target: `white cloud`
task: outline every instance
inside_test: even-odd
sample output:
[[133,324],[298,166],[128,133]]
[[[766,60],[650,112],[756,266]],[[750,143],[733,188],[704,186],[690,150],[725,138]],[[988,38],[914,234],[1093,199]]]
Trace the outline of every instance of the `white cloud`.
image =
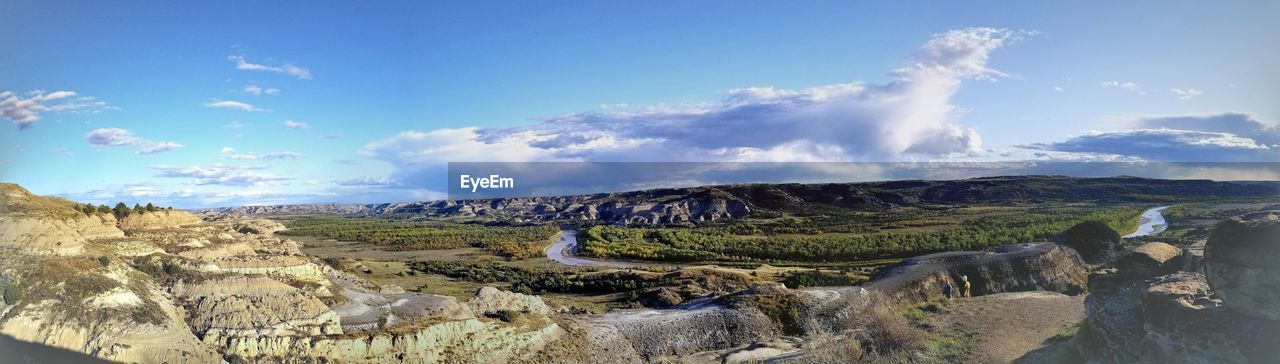
[[192,184],[197,185],[257,186],[271,185],[290,178],[276,176],[272,173],[256,172],[262,168],[254,167],[240,167],[215,164],[207,166],[191,166],[187,167],[171,166],[151,166],[161,172],[156,177],[181,178],[190,178]]
[[247,103],[236,101],[224,101],[215,99],[215,100],[210,101],[203,104],[204,106],[212,108],[218,108],[231,109],[254,112],[261,112],[270,111],[270,110],[257,107]]
[[222,126],[226,128],[239,129],[248,126],[248,124],[244,124],[238,121],[233,121],[231,122]]
[[278,94],[280,90],[276,88],[266,88],[256,85],[251,84],[245,86],[242,90],[246,93],[254,95],[262,95],[260,94],[274,95]]
[[1183,100],[1189,100],[1204,93],[1202,91],[1197,89],[1191,88],[1182,89],[1180,88],[1170,88],[1169,92],[1175,95],[1178,99]]
[[309,124],[304,122],[299,122],[291,120],[286,120],[283,125],[288,128],[298,129],[305,130],[310,128]]
[[367,177],[362,177],[345,180],[335,181],[335,183],[341,186],[390,186],[396,184],[393,179],[386,177]]
[[342,137],[342,134],[334,133],[329,133],[331,134],[326,134],[321,138],[326,139],[338,139]]
[[1059,86],[1054,86],[1053,89],[1054,91],[1061,92],[1065,89]]
[[991,51],[1030,33],[990,28],[966,28],[935,35],[913,55],[904,66],[891,72],[892,81],[886,84],[848,83],[794,90],[760,87],[730,90],[721,102],[701,105],[647,107],[625,112],[579,113],[552,118],[533,125],[503,128],[479,128],[471,127],[422,131],[410,130],[366,145],[361,154],[391,163],[400,170],[397,179],[407,182],[436,173],[446,161],[847,161],[892,160],[907,155],[939,156],[971,153],[981,150],[981,140],[976,131],[953,123],[954,106],[949,102],[965,79],[995,80],[1006,74],[986,66]]
[[62,91],[46,92],[42,90],[36,90],[25,93],[25,98],[10,91],[0,92],[0,116],[11,120],[20,130],[24,130],[40,120],[41,114],[45,112],[96,113],[103,111],[119,109],[93,97],[76,97],[76,93],[72,91]]
[[68,156],[72,155],[72,152],[65,148],[59,147],[54,149],[54,152],[61,155]]
[[270,66],[262,64],[253,63],[246,60],[244,56],[234,55],[227,58],[236,64],[236,69],[240,70],[255,71],[263,71],[284,74],[296,77],[300,79],[307,80],[311,79],[311,72],[306,68],[287,63],[276,66]]
[[177,143],[165,141],[154,141],[134,136],[129,130],[117,128],[98,128],[85,135],[85,139],[91,144],[98,147],[122,147],[129,146],[137,148],[137,154],[145,155],[165,152],[183,147],[183,145]]
[[237,154],[233,148],[227,147],[223,147],[220,153],[223,158],[234,160],[282,160],[286,159],[293,160],[301,159],[302,155],[299,153],[288,151],[264,154],[260,155],[253,153],[243,153]]
[[1105,81],[1101,83],[1102,88],[1113,89],[1118,89],[1133,92],[1141,95],[1145,95],[1146,93],[1140,86],[1135,83],[1131,82],[1113,81]]

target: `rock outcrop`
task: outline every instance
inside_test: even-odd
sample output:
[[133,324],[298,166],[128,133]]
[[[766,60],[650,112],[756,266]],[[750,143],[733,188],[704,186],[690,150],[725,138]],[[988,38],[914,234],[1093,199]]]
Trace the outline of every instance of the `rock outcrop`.
[[[1280,245],[1267,243],[1267,237],[1275,238],[1277,213],[1265,212],[1235,217],[1221,224],[1204,246],[1203,265],[1209,276],[1198,271],[1197,256],[1191,248],[1183,251],[1163,243],[1145,244],[1105,267],[1092,273],[1089,278],[1090,295],[1085,299],[1086,318],[1078,335],[1077,347],[1083,358],[1091,362],[1122,363],[1132,362],[1155,363],[1256,363],[1273,362],[1280,354],[1280,321],[1269,317],[1268,299],[1280,294],[1278,285],[1264,283],[1267,269],[1275,270]],[[1210,263],[1215,250],[1220,260]],[[1242,286],[1237,280],[1250,283]]]
[[120,219],[118,224],[121,230],[132,233],[132,232],[169,229],[174,229],[202,224],[204,222],[199,217],[187,211],[175,210],[160,210],[156,211],[132,212]]
[[1130,277],[1154,277],[1173,273],[1179,271],[1182,267],[1181,257],[1182,253],[1181,249],[1162,242],[1152,242],[1140,246],[1122,256],[1115,264],[1120,274]]
[[1263,211],[1230,218],[1218,225],[1206,244],[1204,264],[1207,278],[1212,288],[1227,304],[1230,309],[1248,315],[1271,320],[1280,320],[1280,274],[1280,211]]
[[1104,262],[1116,254],[1122,241],[1121,235],[1104,223],[1096,221],[1085,221],[1073,226],[1054,239],[1055,241],[1075,249],[1085,261],[1094,264]]
[[962,275],[969,277],[972,295],[1035,290],[1044,290],[1074,295],[1086,292],[1087,268],[1083,260],[1074,250],[1055,243],[1026,243],[1000,247],[994,252],[955,252],[939,253],[910,258],[885,270],[878,279],[866,285],[869,289],[880,292],[903,303],[909,304],[944,298],[944,285],[949,282],[954,287],[962,287],[960,280]]
[[551,313],[550,308],[544,303],[540,297],[499,290],[493,287],[482,287],[467,304],[475,314],[480,315],[492,314],[501,311],[510,311],[532,313],[546,315]]

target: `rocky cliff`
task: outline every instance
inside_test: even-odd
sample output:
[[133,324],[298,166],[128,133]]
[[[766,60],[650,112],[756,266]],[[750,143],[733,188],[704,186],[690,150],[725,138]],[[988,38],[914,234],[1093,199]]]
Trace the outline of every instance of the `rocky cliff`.
[[[220,362],[225,360],[331,362],[505,362],[528,356],[563,333],[559,326],[546,316],[551,311],[539,298],[489,289],[481,292],[466,305],[451,297],[414,293],[377,285],[329,267],[299,252],[297,243],[274,236],[280,224],[262,220],[234,220],[206,225],[190,213],[170,210],[132,213],[117,222],[111,214],[84,214],[69,200],[34,196],[17,185],[3,184],[0,202],[0,334],[13,339],[65,349],[112,361],[148,363]],[[507,322],[473,314],[469,307],[517,309],[528,314],[518,321]]]
[[952,252],[932,254],[908,259],[897,265],[889,267],[882,273],[880,278],[866,285],[869,289],[883,293],[900,302],[908,304],[943,298],[945,285],[949,283],[958,290],[962,287],[961,276],[967,276],[971,284],[971,294],[976,295],[1034,290],[1044,290],[1074,295],[1086,292],[1087,267],[1080,256],[1072,249],[1053,243],[1027,243],[1000,247],[994,252]]
[[[1102,363],[1270,363],[1280,356],[1280,320],[1276,320],[1276,306],[1270,305],[1280,293],[1273,279],[1280,247],[1279,212],[1269,211],[1234,217],[1218,225],[1210,239],[1205,244],[1203,262],[1196,251],[1187,252],[1164,243],[1148,243],[1131,251],[1121,258],[1092,273],[1089,279],[1090,296],[1086,300],[1086,318],[1077,337],[1076,347],[1086,361]],[[1202,267],[1211,277],[1198,271]]]

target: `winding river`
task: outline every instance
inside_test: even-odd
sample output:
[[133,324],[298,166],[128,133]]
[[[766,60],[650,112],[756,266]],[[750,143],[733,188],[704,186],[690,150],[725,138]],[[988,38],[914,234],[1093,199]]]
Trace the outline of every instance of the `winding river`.
[[575,255],[577,244],[575,230],[562,230],[558,235],[558,240],[547,248],[545,252],[548,258],[560,263],[572,266],[593,266],[619,268],[632,268],[645,266],[646,264],[627,262],[602,260],[579,257]]
[[1142,213],[1139,227],[1132,233],[1122,236],[1125,238],[1129,238],[1152,235],[1160,233],[1167,229],[1167,224],[1161,212],[1171,206],[1162,206],[1149,209]]

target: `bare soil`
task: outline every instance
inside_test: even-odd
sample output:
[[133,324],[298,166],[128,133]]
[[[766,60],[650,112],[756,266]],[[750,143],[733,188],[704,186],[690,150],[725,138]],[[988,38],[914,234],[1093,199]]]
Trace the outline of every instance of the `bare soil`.
[[969,332],[978,334],[980,341],[964,362],[970,363],[1056,363],[1068,356],[1060,350],[1064,350],[1067,340],[1061,336],[1073,332],[1075,326],[1084,319],[1084,295],[1071,296],[1050,292],[1037,291],[1031,292],[1005,293],[959,299],[933,317],[944,332],[964,333]]

